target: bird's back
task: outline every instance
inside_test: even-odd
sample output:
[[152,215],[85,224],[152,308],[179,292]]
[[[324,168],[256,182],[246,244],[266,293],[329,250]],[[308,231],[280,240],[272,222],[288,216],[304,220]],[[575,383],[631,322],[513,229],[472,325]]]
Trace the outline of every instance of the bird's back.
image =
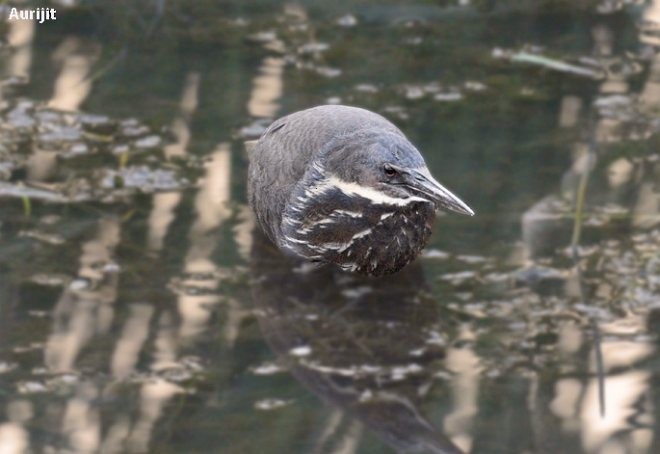
[[336,105],[324,105],[297,112],[279,119],[269,127],[258,141],[251,152],[248,176],[248,196],[259,223],[271,239],[277,242],[283,210],[295,185],[302,177],[317,153],[322,150],[325,144],[338,137],[361,130],[378,129],[403,136],[400,130],[382,116],[360,108]]

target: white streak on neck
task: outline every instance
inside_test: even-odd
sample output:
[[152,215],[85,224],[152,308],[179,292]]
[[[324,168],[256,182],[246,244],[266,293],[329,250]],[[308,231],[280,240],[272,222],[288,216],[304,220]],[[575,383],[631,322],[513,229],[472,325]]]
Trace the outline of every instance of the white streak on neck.
[[357,219],[363,217],[362,213],[353,211],[337,209],[338,210],[334,210],[331,214],[333,216],[346,216]]
[[429,202],[421,197],[412,196],[405,198],[399,198],[393,197],[372,187],[364,186],[357,183],[344,181],[334,175],[330,175],[327,179],[327,183],[323,185],[324,188],[331,187],[335,187],[348,196],[356,195],[369,200],[376,204],[381,204],[399,206],[405,206],[413,202]]

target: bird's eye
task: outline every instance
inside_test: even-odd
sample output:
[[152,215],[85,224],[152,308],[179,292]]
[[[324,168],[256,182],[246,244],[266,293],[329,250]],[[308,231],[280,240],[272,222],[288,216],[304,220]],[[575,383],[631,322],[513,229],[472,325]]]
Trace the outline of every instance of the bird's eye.
[[389,165],[385,165],[383,169],[384,172],[386,176],[391,177],[397,174],[396,170],[393,167]]

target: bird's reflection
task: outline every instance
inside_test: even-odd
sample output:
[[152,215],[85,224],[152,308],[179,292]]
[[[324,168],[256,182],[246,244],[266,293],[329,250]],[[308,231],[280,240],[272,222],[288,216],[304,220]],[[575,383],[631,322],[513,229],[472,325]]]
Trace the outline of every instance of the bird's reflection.
[[[388,444],[398,450],[408,452],[456,453],[461,451],[422,415],[420,407],[442,371],[444,355],[444,335],[449,327],[439,304],[428,296],[421,266],[413,265],[395,275],[384,278],[369,278],[345,273],[329,267],[306,270],[305,266],[290,261],[257,232],[252,253],[253,293],[261,329],[268,343],[296,379],[326,402],[336,406],[375,432]],[[325,433],[319,442],[323,444],[330,436]]]

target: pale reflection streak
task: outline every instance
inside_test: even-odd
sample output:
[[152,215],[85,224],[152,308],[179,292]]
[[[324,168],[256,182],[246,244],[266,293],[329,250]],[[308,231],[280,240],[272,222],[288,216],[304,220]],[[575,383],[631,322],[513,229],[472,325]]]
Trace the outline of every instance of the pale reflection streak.
[[243,204],[238,207],[236,215],[237,221],[233,228],[234,240],[237,246],[240,256],[247,261],[252,248],[253,240],[252,234],[256,224],[252,210],[248,205]]
[[[271,119],[278,113],[280,106],[279,101],[283,94],[284,86],[283,77],[285,62],[283,58],[278,56],[269,56],[264,58],[252,83],[252,89],[246,106],[249,115],[256,118]],[[248,259],[252,245],[252,234],[255,224],[251,210],[247,205],[243,205],[238,208],[237,217],[238,221],[233,228],[234,239],[240,254],[244,259]],[[238,335],[241,322],[250,312],[237,301],[228,297],[226,301],[226,321],[224,327],[225,339],[229,346],[234,344]],[[307,21],[306,11],[298,5],[287,4],[284,8],[286,15],[294,12],[300,20]],[[265,49],[280,51],[283,45],[279,40],[264,44]]]
[[6,411],[6,422],[0,424],[0,453],[7,454],[21,454],[29,451],[29,434],[27,430],[24,426],[32,419],[34,412],[32,403],[26,400],[12,400],[7,404]]
[[[54,64],[60,69],[54,84],[53,95],[46,105],[52,108],[67,111],[77,111],[90,93],[93,82],[88,78],[92,67],[99,57],[101,49],[98,43],[80,37],[67,37],[58,47],[53,54],[52,59]],[[54,150],[42,149],[37,146],[35,141],[31,155],[27,163],[27,178],[31,181],[47,181],[55,172],[57,161],[57,154]]]
[[[635,340],[612,340],[603,343],[602,347],[606,377],[605,383],[606,409],[604,416],[600,414],[598,379],[589,380],[581,408],[580,418],[582,423],[582,441],[584,449],[588,452],[649,452],[654,432],[649,428],[636,428],[625,437],[615,436],[630,426],[630,420],[651,422],[648,427],[653,427],[651,410],[648,400],[641,409],[636,406],[643,398],[649,387],[650,372],[634,368],[635,364],[652,354],[655,347]],[[621,320],[602,328],[606,333],[609,331],[619,336],[623,335],[632,328],[634,333],[642,327],[636,326],[625,326],[630,320]],[[590,359],[590,373],[596,374],[595,357]],[[626,372],[614,373],[615,369],[622,369]],[[620,443],[629,437],[625,446]]]
[[660,47],[660,39],[657,34],[657,30],[660,29],[660,2],[656,0],[652,0],[646,3],[646,8],[643,13],[640,30],[640,41],[645,44]]
[[177,116],[173,121],[170,127],[175,139],[174,143],[165,146],[165,154],[168,159],[177,156],[182,156],[186,154],[191,138],[191,130],[190,132],[192,118],[198,107],[199,96],[199,92],[201,77],[198,72],[189,72],[186,76],[179,106],[179,111]]
[[253,89],[247,105],[248,112],[252,117],[268,118],[272,118],[277,112],[279,108],[277,101],[281,98],[283,90],[283,79],[284,60],[280,57],[267,57],[263,61],[259,70],[259,75],[253,80]]
[[8,22],[7,43],[13,50],[8,62],[8,69],[9,75],[20,78],[25,80],[29,80],[32,63],[32,49],[35,31],[35,21],[12,21]]
[[[283,57],[269,56],[264,58],[252,83],[252,89],[246,106],[249,115],[256,118],[273,119],[279,110],[280,106],[278,102],[282,96],[284,88],[283,75],[285,63]],[[233,227],[234,238],[242,258],[247,259],[252,246],[252,231],[255,225],[251,209],[246,205],[242,205],[237,213],[238,223]],[[285,5],[285,12],[295,11],[297,17],[304,21],[308,20],[305,11],[297,5]],[[264,44],[267,49],[280,51],[283,45],[279,40]]]
[[174,315],[169,311],[165,311],[160,314],[158,321],[157,330],[154,342],[151,369],[157,371],[172,368],[178,365],[177,360],[177,336],[176,331],[177,327],[174,319]]
[[[453,410],[444,418],[443,431],[451,440],[455,444],[466,452],[470,452],[473,442],[473,421],[478,412],[478,404],[480,373],[481,373],[480,360],[473,348],[465,346],[459,348],[447,348],[446,368],[453,373],[450,383]],[[462,326],[459,335],[456,340],[457,344],[476,340],[476,335],[466,326]]]
[[229,145],[222,142],[211,155],[210,161],[207,163],[205,176],[195,200],[196,219],[189,234],[190,246],[184,262],[184,272],[186,276],[181,282],[182,288],[179,294],[177,306],[181,319],[179,330],[179,338],[191,341],[205,330],[211,315],[211,310],[220,300],[217,290],[218,284],[217,267],[211,257],[217,246],[219,237],[218,229],[229,216],[231,157]]
[[[126,414],[118,414],[114,422],[109,428],[101,446],[101,453],[111,453],[127,451],[134,452],[143,452],[148,451],[153,427],[161,416],[164,408],[173,397],[184,392],[184,388],[158,377],[143,383],[140,388],[140,393],[137,405],[139,409],[137,418],[133,418]],[[177,360],[177,345],[176,326],[169,311],[163,311],[159,320],[154,343],[154,352],[151,366],[151,370],[158,371],[179,366]],[[148,331],[148,326],[143,326],[142,331],[137,333],[137,346],[141,347]],[[136,356],[131,356],[132,364],[137,360]],[[139,348],[132,347],[131,351],[139,351]]]
[[164,241],[171,224],[175,219],[175,210],[180,204],[182,195],[178,192],[165,192],[163,193],[154,194],[152,206],[148,222],[149,228],[147,242],[147,249],[156,256],[163,249]]
[[[120,240],[120,224],[117,218],[104,218],[99,221],[96,237],[83,245],[78,276],[64,291],[55,306],[53,329],[45,347],[45,364],[52,372],[71,372],[76,370],[75,363],[82,349],[90,343],[94,337],[99,336],[108,332],[114,318],[114,305],[116,301],[118,280],[117,271],[114,261],[114,252]],[[99,393],[98,386],[91,381],[79,383],[76,387],[76,395],[68,400],[65,407],[61,430],[67,441],[70,448],[77,452],[95,452],[98,448],[100,440],[101,426],[99,411],[95,402]]]
[[313,451],[315,454],[319,454],[326,451],[325,444],[334,436],[338,429],[344,418],[344,412],[336,408],[334,408],[328,416],[320,435],[316,441]]
[[95,238],[85,243],[82,248],[78,277],[63,292],[55,306],[53,329],[45,348],[45,365],[54,372],[75,371],[75,362],[81,350],[93,337],[107,332],[111,325],[114,315],[114,304],[116,300],[118,279],[114,263],[114,252],[120,240],[120,224],[116,218],[105,218],[100,220]]
[[89,453],[96,452],[99,445],[101,433],[101,428],[100,413],[98,407],[94,402],[98,396],[98,390],[96,384],[89,383],[81,383],[77,388],[75,397],[69,399],[66,405],[63,416],[62,431],[68,440],[68,444],[76,453]]
[[[212,154],[207,166],[207,171],[195,201],[197,217],[189,236],[191,245],[186,256],[184,271],[189,277],[181,281],[184,288],[179,297],[178,308],[182,320],[179,335],[184,339],[192,340],[206,329],[211,315],[211,309],[221,301],[217,293],[218,283],[217,268],[211,256],[218,244],[218,230],[230,214],[228,203],[231,199],[231,153],[229,144],[221,143]],[[231,298],[224,298],[226,312],[223,330],[225,340],[229,346],[233,346],[238,335],[241,322],[249,312],[237,301]],[[237,225],[234,229],[236,237],[245,243],[249,243],[247,229],[251,226],[249,216],[245,221]]]
[[563,128],[569,128],[573,127],[578,123],[583,105],[582,99],[574,95],[566,95],[562,97],[559,114],[559,126]]
[[333,454],[354,454],[358,449],[363,431],[363,424],[353,421],[346,430],[341,439],[337,448],[333,450]]
[[[186,77],[179,106],[179,113],[170,126],[175,138],[174,143],[168,144],[165,148],[166,158],[179,157],[184,156],[187,152],[191,137],[190,129],[192,118],[198,106],[198,95],[201,78],[199,72],[189,72]],[[149,227],[147,242],[147,246],[150,251],[157,254],[162,250],[164,240],[170,225],[174,220],[175,216],[174,212],[181,202],[182,195],[178,192],[167,192],[153,195],[153,207],[150,214],[148,223]]]
[[134,369],[137,362],[144,343],[147,339],[149,334],[150,323],[154,310],[152,304],[142,303],[134,303],[129,308],[130,312],[116,343],[114,352],[111,359],[110,367],[113,374],[116,378],[121,379],[127,377]]
[[71,36],[65,39],[55,51],[52,58],[54,62],[60,69],[54,88],[53,95],[47,106],[55,109],[67,111],[73,111],[78,110],[91,91],[92,86],[91,71],[94,64],[100,56],[101,48],[98,43],[78,37]]
[[7,422],[0,424],[0,452],[7,454],[21,454],[29,451],[29,439],[27,431],[22,424],[14,422]]
[[147,452],[150,445],[153,427],[160,417],[166,404],[175,396],[183,392],[183,388],[177,385],[160,378],[158,378],[142,385],[139,398],[140,404],[139,416],[127,440],[126,445],[128,452]]
[[[30,72],[32,61],[33,44],[35,31],[35,25],[34,21],[13,21],[7,23],[8,30],[6,35],[7,45],[11,47],[12,53],[3,60],[7,61],[6,76],[12,78],[16,79],[21,82],[28,82],[30,77]],[[4,109],[7,104],[5,100],[5,87],[0,84],[0,108]]]

